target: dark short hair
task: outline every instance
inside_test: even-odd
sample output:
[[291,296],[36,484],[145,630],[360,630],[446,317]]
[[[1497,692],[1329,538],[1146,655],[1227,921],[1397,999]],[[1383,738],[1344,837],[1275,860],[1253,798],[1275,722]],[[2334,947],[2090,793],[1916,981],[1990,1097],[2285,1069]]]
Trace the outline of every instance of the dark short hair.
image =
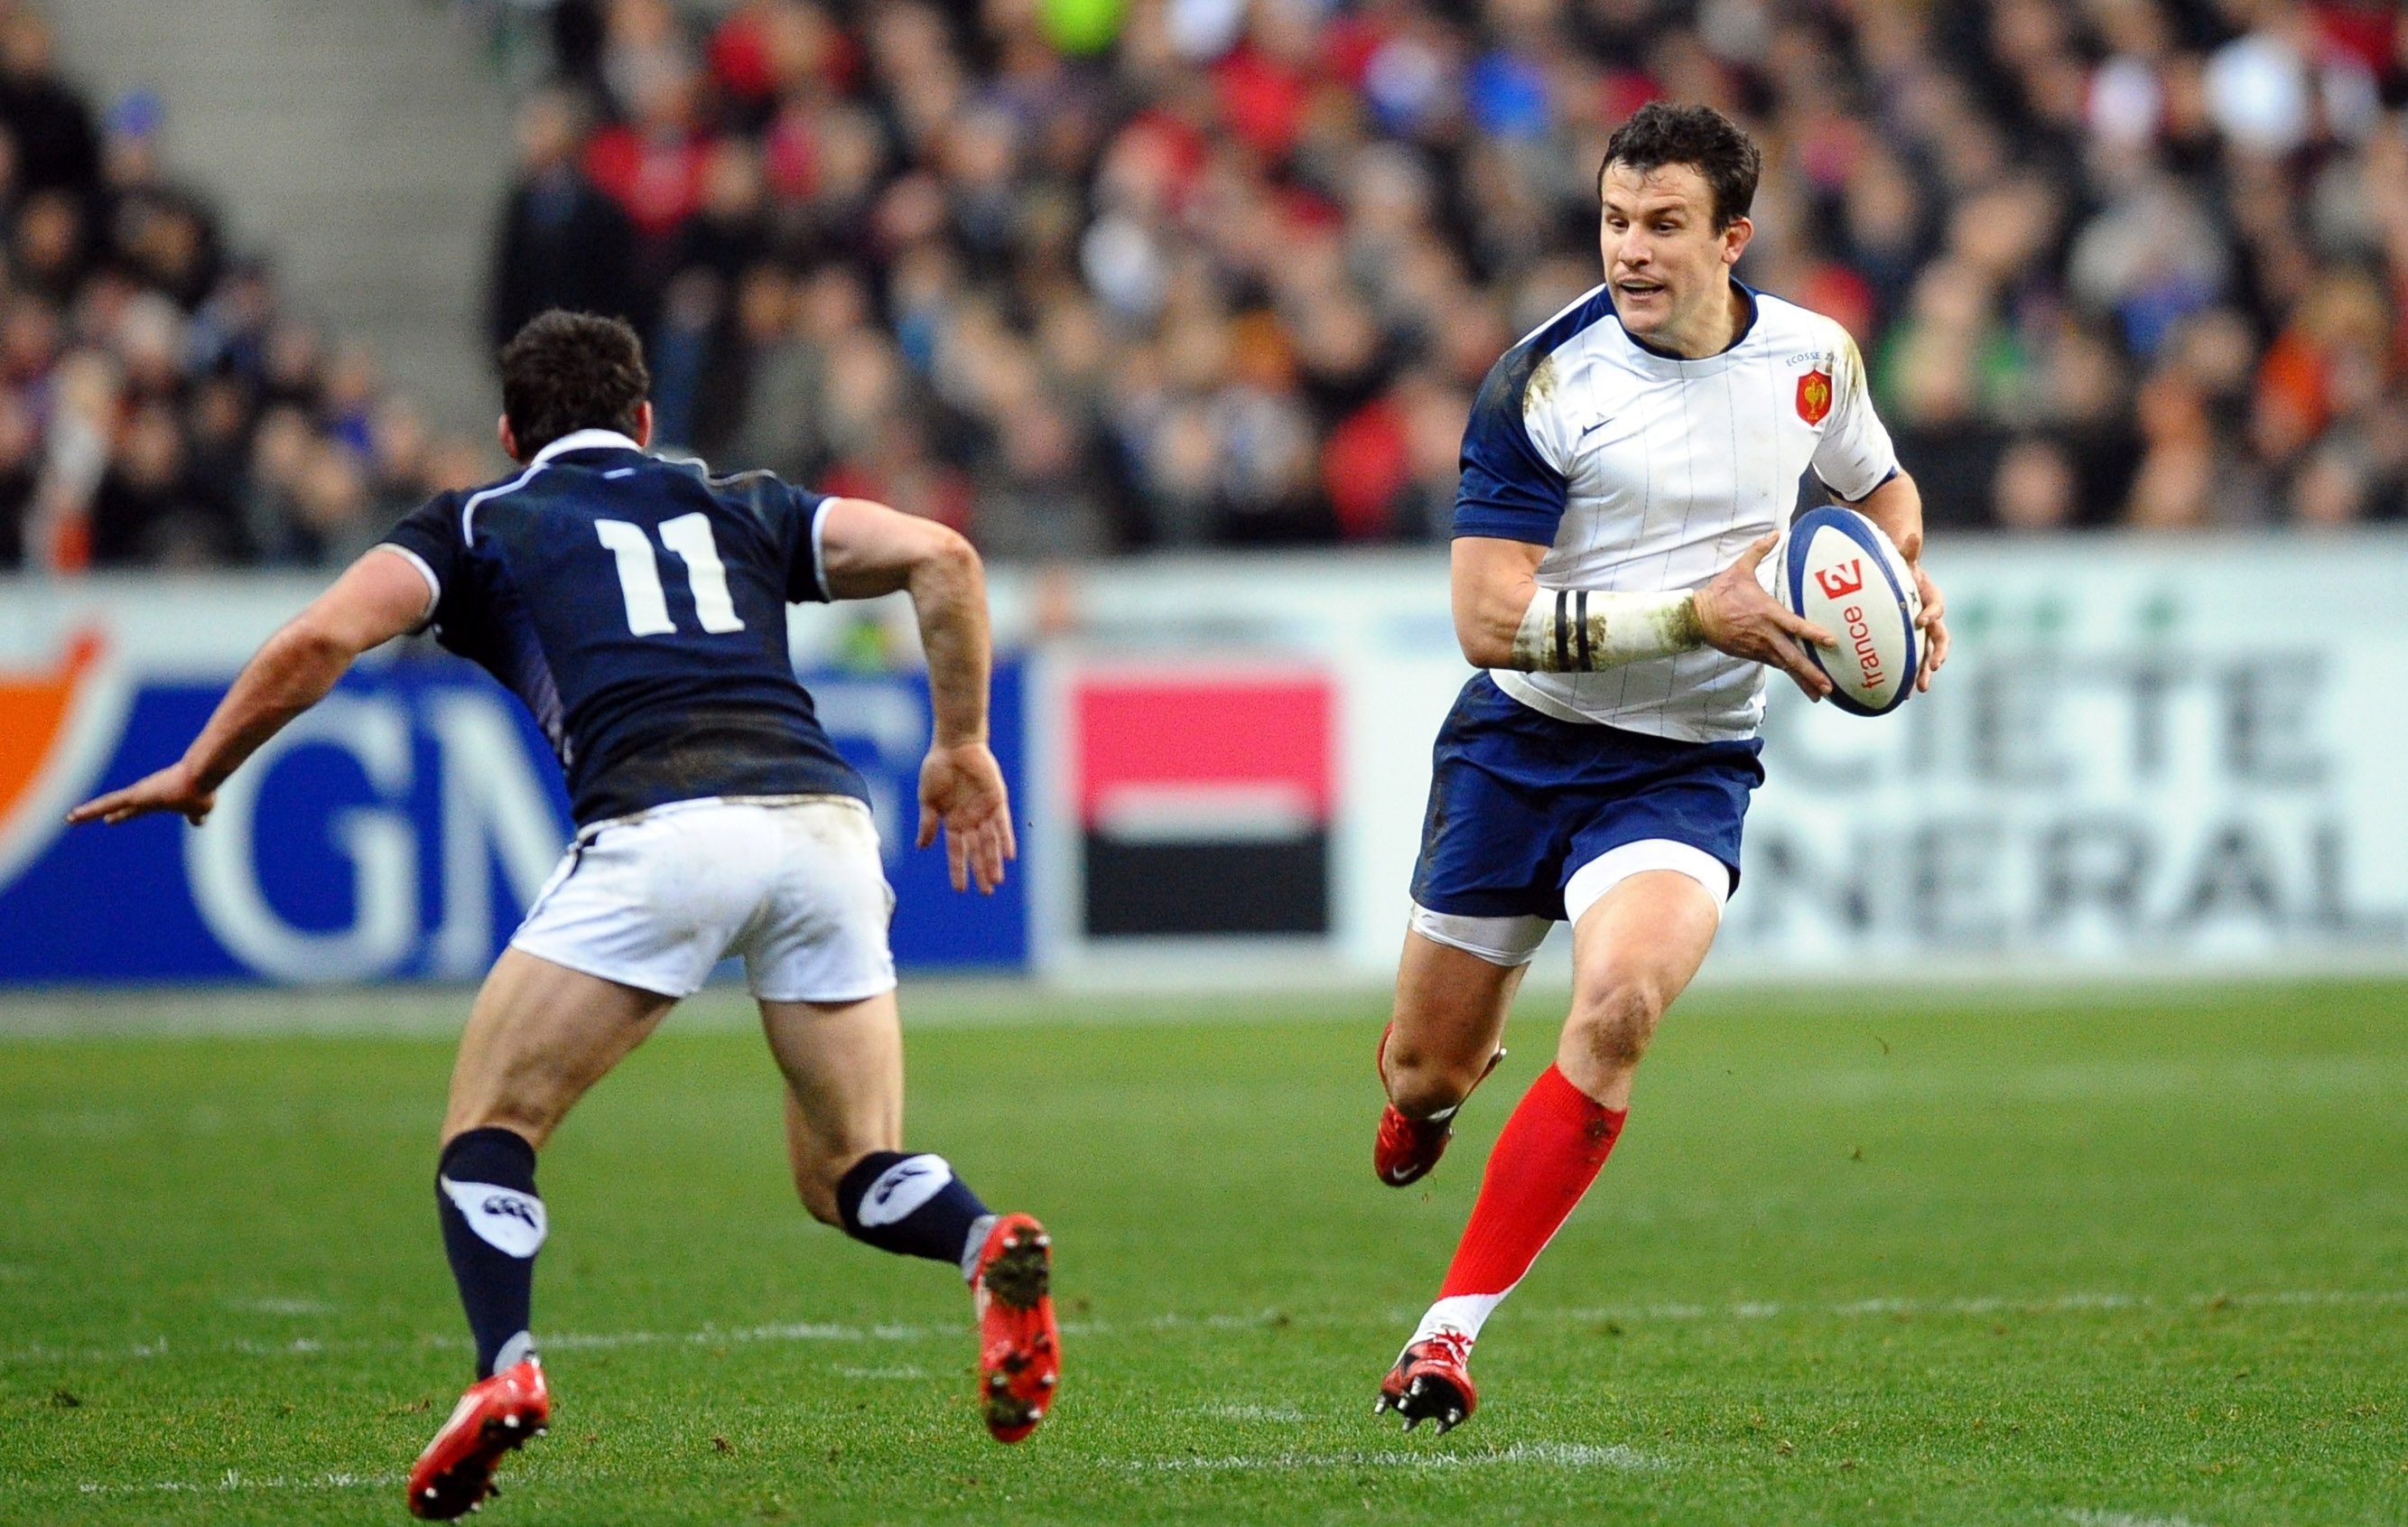
[[639,339],[630,325],[619,319],[553,309],[528,321],[500,352],[504,412],[523,460],[554,441],[580,428],[607,428],[632,435],[651,383]]
[[1643,175],[1666,165],[1684,165],[1698,170],[1713,194],[1714,227],[1719,231],[1749,212],[1762,169],[1761,151],[1744,131],[1712,107],[1656,101],[1645,104],[1611,136],[1598,173],[1599,194],[1607,169],[1619,163]]

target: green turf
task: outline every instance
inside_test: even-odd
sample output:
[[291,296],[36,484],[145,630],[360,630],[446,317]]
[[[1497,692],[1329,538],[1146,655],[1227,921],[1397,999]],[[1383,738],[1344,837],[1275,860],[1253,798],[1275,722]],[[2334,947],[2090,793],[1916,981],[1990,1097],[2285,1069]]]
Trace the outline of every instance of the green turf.
[[[1068,1365],[1055,1417],[1020,1449],[986,1442],[968,1397],[966,1298],[941,1269],[884,1259],[806,1220],[784,1189],[771,1073],[754,1038],[671,1025],[572,1117],[542,1166],[553,1227],[536,1306],[560,1406],[552,1435],[512,1464],[487,1522],[1532,1521],[2285,1524],[2401,1521],[2408,1501],[2408,987],[2333,985],[1834,1010],[1827,999],[1704,999],[1674,1015],[1648,1064],[1629,1132],[1596,1191],[1483,1342],[1480,1415],[1445,1439],[1374,1422],[1372,1387],[1438,1279],[1497,1125],[1552,1049],[1553,1003],[1526,1001],[1505,1069],[1467,1110],[1455,1153],[1424,1189],[1385,1190],[1368,1171],[1378,1004],[1359,998],[1188,1003],[1153,1024],[932,1028],[912,1038],[912,1144],[949,1154],[992,1202],[1035,1208],[1056,1231]],[[466,1355],[433,1224],[430,1141],[450,1057],[441,1039],[105,1037],[0,1044],[0,1520],[27,1522],[398,1520],[403,1471],[464,1380]]]

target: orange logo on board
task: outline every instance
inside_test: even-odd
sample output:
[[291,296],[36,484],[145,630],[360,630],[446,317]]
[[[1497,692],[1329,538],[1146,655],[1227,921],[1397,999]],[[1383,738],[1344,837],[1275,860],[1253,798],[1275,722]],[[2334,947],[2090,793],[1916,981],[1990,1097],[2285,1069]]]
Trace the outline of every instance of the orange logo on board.
[[1796,396],[1797,410],[1801,419],[1811,425],[1819,425],[1828,414],[1832,399],[1831,377],[1827,370],[1818,368],[1808,372],[1799,380]]
[[89,628],[72,634],[56,662],[32,671],[0,670],[0,882],[6,882],[63,829],[63,814],[93,782],[118,742],[129,696],[107,655],[107,643],[99,630]]
[[0,673],[0,822],[7,821],[39,779],[63,736],[72,703],[82,682],[100,658],[104,643],[96,633],[85,632],[72,638],[62,661],[50,670],[33,673]]

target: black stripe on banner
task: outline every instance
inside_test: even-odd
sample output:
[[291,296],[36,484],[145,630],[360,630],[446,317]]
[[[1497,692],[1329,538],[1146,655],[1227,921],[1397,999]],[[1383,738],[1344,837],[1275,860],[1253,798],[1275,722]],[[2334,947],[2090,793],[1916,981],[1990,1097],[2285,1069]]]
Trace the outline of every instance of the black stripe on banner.
[[1182,841],[1125,843],[1091,831],[1084,836],[1085,931],[1094,938],[1226,935],[1324,934],[1332,928],[1329,837],[1318,824],[1309,833],[1293,839],[1267,842],[1217,841],[1202,837]]
[[1570,670],[1570,661],[1569,646],[1570,637],[1567,627],[1569,595],[1568,591],[1559,591],[1556,597],[1555,627],[1555,655],[1559,671]]
[[1592,671],[1590,629],[1588,626],[1588,591],[1579,591],[1576,605],[1576,628],[1578,635],[1578,666],[1581,672]]

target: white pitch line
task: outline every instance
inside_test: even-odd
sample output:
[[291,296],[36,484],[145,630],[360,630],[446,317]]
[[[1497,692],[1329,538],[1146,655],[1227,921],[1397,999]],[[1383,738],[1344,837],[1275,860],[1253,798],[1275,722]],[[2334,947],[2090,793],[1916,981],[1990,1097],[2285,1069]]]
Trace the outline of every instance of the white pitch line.
[[928,1339],[939,1333],[928,1328],[899,1325],[882,1325],[866,1328],[826,1323],[789,1322],[741,1328],[708,1328],[689,1333],[632,1332],[540,1333],[538,1344],[541,1349],[602,1349],[655,1345],[710,1346],[747,1343],[908,1341]]
[[1296,1406],[1246,1404],[1214,1404],[1201,1407],[1201,1414],[1217,1419],[1246,1421],[1266,1421],[1290,1424],[1302,1422],[1306,1419],[1303,1411]]
[[1670,1468],[1669,1460],[1620,1445],[1603,1446],[1571,1443],[1519,1443],[1491,1451],[1422,1451],[1397,1449],[1297,1452],[1263,1456],[1237,1455],[1201,1456],[1135,1461],[1128,1466],[1136,1471],[1191,1472],[1321,1470],[1360,1467],[1430,1470],[1471,1468],[1501,1464],[1545,1463],[1570,1467],[1611,1469],[1627,1472],[1655,1472]]
[[228,1469],[215,1481],[166,1480],[135,1484],[81,1482],[72,1487],[75,1492],[86,1495],[177,1493],[214,1494],[259,1491],[319,1491],[383,1488],[403,1483],[405,1477],[399,1474],[356,1475],[334,1472],[297,1479],[284,1477],[251,1477],[236,1469]]
[[287,1317],[326,1317],[338,1313],[337,1306],[328,1302],[309,1298],[272,1297],[236,1297],[225,1300],[227,1307],[240,1312]]
[[1879,1297],[1841,1302],[1742,1302],[1727,1304],[1667,1304],[1532,1311],[1529,1318],[1578,1322],[1605,1320],[1688,1321],[1721,1318],[1748,1320],[1803,1316],[1829,1316],[1842,1318],[1940,1316],[2042,1315],[2135,1309],[2202,1309],[2320,1306],[2375,1307],[2408,1304],[2408,1289],[2332,1289],[2200,1293],[2172,1297],[2093,1291],[2025,1298],[1995,1296],[1947,1298]]
[[[2408,1305],[2408,1289],[2297,1289],[2205,1293],[2167,1297],[2082,1290],[2042,1297],[1871,1298],[1834,1302],[1743,1301],[1726,1304],[1664,1304],[1523,1310],[1522,1319],[1569,1324],[1770,1320],[1774,1318],[2076,1314],[2094,1311],[2331,1307],[2370,1308]],[[652,1331],[538,1333],[538,1347],[552,1350],[591,1350],[655,1346],[952,1341],[970,1333],[968,1321],[958,1328],[884,1323],[867,1327],[814,1322],[788,1322],[676,1333]],[[68,1362],[104,1363],[177,1356],[290,1357],[431,1347],[466,1347],[465,1335],[428,1333],[412,1338],[322,1338],[303,1336],[272,1342],[245,1338],[202,1343],[162,1335],[122,1347],[75,1348],[36,1346],[0,1350],[0,1367]],[[1118,1326],[1096,1318],[1062,1323],[1063,1333],[1081,1338],[1104,1338],[1182,1330],[1273,1331],[1289,1326],[1349,1329],[1410,1323],[1418,1311],[1393,1308],[1350,1313],[1217,1312],[1196,1315],[1169,1312]]]
[[2081,1508],[2071,1508],[2062,1513],[2065,1520],[2081,1527],[2200,1527],[2190,1519],[2180,1516],[2159,1516]]

